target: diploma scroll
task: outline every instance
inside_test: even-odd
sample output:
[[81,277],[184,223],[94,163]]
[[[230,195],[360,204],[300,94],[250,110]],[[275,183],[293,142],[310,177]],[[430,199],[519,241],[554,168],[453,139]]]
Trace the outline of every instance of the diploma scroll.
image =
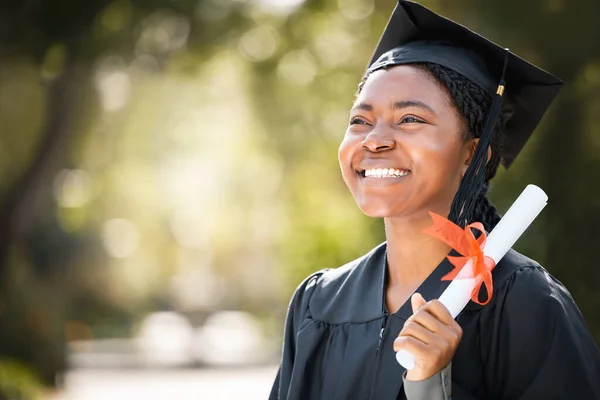
[[[484,255],[490,257],[497,264],[511,248],[547,204],[548,197],[543,190],[534,185],[528,185],[488,236],[483,251]],[[470,301],[472,292],[477,284],[477,279],[473,278],[473,262],[469,261],[438,299],[449,311],[455,319]],[[397,361],[408,370],[414,369],[415,358],[411,352],[400,350],[396,355]]]

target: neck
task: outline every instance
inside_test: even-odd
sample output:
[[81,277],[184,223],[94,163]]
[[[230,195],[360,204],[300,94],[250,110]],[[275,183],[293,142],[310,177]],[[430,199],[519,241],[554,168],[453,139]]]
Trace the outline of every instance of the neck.
[[385,218],[385,226],[387,242],[387,255],[389,284],[394,285],[414,287],[424,281],[446,256],[451,251],[450,247],[438,239],[424,233],[423,230],[432,225],[432,220],[428,213],[406,216]]

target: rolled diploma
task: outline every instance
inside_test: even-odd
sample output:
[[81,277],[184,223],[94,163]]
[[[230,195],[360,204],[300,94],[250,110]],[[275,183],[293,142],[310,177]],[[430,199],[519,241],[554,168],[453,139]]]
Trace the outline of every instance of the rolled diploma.
[[[511,248],[547,204],[548,197],[542,189],[534,185],[528,185],[488,236],[483,251],[485,255],[493,259],[496,265]],[[439,300],[449,311],[454,319],[470,301],[472,292],[476,284],[476,279],[463,277],[473,275],[472,262],[469,261],[441,295]],[[402,350],[396,353],[397,361],[408,370],[414,369],[415,357],[408,351]]]

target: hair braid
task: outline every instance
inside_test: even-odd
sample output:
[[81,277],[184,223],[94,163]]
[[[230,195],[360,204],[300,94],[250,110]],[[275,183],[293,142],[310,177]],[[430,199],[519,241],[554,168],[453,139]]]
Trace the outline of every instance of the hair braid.
[[497,224],[500,220],[500,216],[497,211],[496,207],[490,202],[486,195],[489,188],[489,182],[486,182],[479,195],[476,201],[473,216],[474,220],[483,223],[484,227],[488,232],[492,230]]
[[[481,88],[465,77],[451,70],[436,64],[429,63],[425,65],[435,78],[447,88],[455,105],[464,117],[468,125],[468,131],[465,140],[480,137],[488,110],[493,99]],[[495,127],[494,132],[490,146],[492,154],[485,168],[485,183],[479,193],[475,194],[475,201],[473,219],[482,223],[487,231],[491,231],[500,220],[500,216],[494,206],[486,196],[489,189],[489,182],[495,175],[500,164],[503,145],[503,123],[497,123]]]

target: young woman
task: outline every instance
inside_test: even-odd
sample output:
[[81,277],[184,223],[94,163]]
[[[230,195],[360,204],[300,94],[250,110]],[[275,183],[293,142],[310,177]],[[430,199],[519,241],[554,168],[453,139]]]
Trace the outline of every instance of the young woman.
[[[493,291],[488,305],[471,302],[455,320],[437,299],[449,283],[440,279],[454,268],[445,257],[453,250],[446,244],[422,231],[432,225],[429,211],[445,216],[461,226],[479,220],[489,233],[500,218],[485,195],[500,163],[510,165],[538,123],[563,82],[465,28],[434,13],[416,3],[400,0],[361,84],[338,155],[343,176],[361,211],[371,217],[384,219],[387,241],[361,258],[339,268],[314,273],[299,286],[292,299],[287,316],[282,362],[271,395],[270,400],[347,399],[500,399],[600,399],[600,355],[576,305],[565,287],[534,261],[511,250],[493,270]],[[416,367],[406,372],[394,358],[397,350],[408,350],[416,356]],[[480,301],[489,295],[482,289]]]

